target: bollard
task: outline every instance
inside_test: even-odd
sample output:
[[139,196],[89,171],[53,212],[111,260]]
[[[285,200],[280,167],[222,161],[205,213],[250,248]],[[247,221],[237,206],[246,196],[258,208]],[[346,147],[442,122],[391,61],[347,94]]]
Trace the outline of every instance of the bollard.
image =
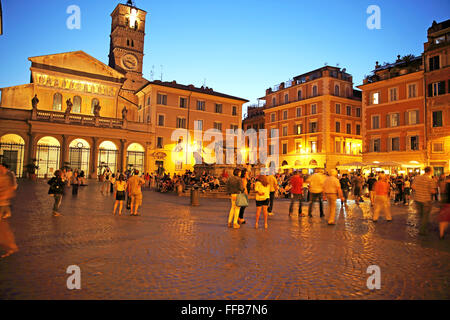
[[180,184],[178,184],[177,187],[177,192],[178,196],[182,196],[183,190],[183,186]]
[[197,186],[193,186],[195,187],[191,188],[191,196],[190,198],[191,202],[191,206],[199,206],[199,191]]

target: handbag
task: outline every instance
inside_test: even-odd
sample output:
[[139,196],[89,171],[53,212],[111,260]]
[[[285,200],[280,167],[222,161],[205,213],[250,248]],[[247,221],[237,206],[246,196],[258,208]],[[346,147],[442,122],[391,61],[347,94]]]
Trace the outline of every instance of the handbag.
[[247,194],[243,193],[239,193],[236,198],[236,206],[241,207],[248,207],[249,203],[248,202],[248,198]]

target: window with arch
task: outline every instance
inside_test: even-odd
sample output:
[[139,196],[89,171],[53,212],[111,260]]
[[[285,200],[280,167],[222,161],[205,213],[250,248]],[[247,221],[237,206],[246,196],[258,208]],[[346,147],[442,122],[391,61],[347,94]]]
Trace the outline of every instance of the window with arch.
[[81,108],[82,100],[80,96],[75,96],[73,99],[73,107],[72,112],[76,113],[80,113],[81,112]]
[[92,100],[91,107],[91,113],[94,114],[94,108],[98,103],[99,105],[99,100],[97,98],[93,98]]
[[339,96],[340,92],[340,90],[339,85],[335,85],[334,92],[335,96]]
[[314,85],[312,89],[312,93],[313,97],[317,96],[318,94],[318,90],[317,85]]
[[131,47],[134,47],[134,40],[131,40]]
[[53,97],[53,110],[57,111],[61,111],[62,109],[62,94],[58,93],[55,93]]
[[130,46],[130,41],[131,40],[127,39],[127,46]]

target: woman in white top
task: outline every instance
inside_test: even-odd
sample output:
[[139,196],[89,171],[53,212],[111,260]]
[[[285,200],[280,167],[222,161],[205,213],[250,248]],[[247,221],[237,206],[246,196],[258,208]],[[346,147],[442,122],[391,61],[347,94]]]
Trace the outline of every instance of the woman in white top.
[[267,177],[263,175],[259,175],[257,179],[255,186],[256,198],[256,208],[257,206],[255,228],[258,228],[258,223],[261,211],[262,208],[264,216],[264,226],[266,230],[268,227],[267,219],[268,217],[268,213],[267,209],[269,204],[270,194],[270,186],[268,182]]
[[116,200],[115,202],[113,214],[114,216],[116,213],[117,205],[120,204],[119,211],[119,216],[122,214],[123,202],[125,199],[125,195],[127,184],[127,183],[123,174],[120,174],[120,175],[114,184],[115,188],[115,194],[114,196]]

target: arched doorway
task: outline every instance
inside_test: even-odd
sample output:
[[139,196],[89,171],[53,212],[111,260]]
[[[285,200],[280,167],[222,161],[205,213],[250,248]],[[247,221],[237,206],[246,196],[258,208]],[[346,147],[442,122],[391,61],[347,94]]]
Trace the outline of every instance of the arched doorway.
[[144,169],[145,150],[143,146],[137,143],[134,143],[130,144],[127,150],[127,169],[135,169],[139,170],[140,173],[143,173]]
[[17,177],[22,177],[23,173],[24,162],[24,151],[25,143],[22,137],[18,135],[14,134],[5,134],[0,139],[0,163],[4,163],[8,165],[10,170],[15,173]]
[[104,141],[100,144],[99,148],[98,165],[98,174],[100,175],[106,167],[110,168],[111,172],[116,173],[117,167],[117,158],[118,152],[117,147],[113,142],[109,141]]
[[70,166],[72,170],[78,170],[78,172],[84,171],[85,174],[89,172],[90,147],[89,143],[85,139],[77,138],[72,141],[69,146],[69,160]]
[[55,171],[59,169],[60,155],[60,145],[59,141],[55,138],[50,136],[47,136],[40,139],[37,144],[37,157],[36,157],[38,169],[37,170],[37,176],[40,178],[44,178],[46,174],[48,177],[52,176]]

